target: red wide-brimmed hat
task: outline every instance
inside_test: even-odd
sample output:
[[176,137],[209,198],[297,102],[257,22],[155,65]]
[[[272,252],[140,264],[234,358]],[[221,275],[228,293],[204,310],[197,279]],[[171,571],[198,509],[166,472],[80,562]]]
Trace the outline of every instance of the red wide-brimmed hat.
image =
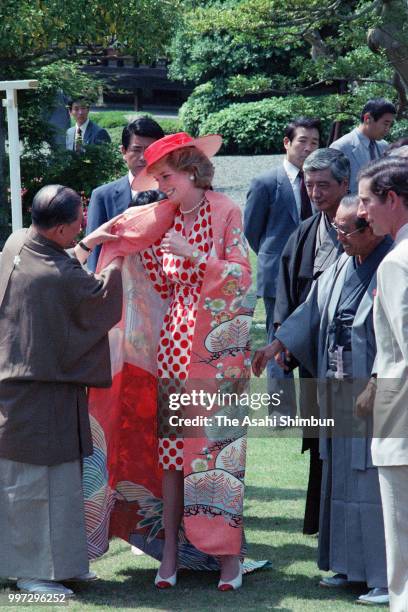
[[168,135],[154,142],[145,150],[144,157],[146,162],[146,166],[136,179],[138,190],[151,189],[158,186],[153,177],[148,174],[149,167],[150,167],[169,153],[182,148],[194,146],[209,158],[215,155],[222,145],[222,139],[220,135],[208,135],[196,138],[193,138],[184,132]]

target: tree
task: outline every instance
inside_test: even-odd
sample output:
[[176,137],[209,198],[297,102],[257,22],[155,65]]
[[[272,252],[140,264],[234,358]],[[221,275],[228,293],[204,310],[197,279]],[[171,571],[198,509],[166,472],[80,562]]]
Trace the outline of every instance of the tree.
[[[92,101],[96,99],[97,89],[95,82],[80,70],[81,64],[91,55],[97,53],[102,54],[104,48],[112,46],[137,57],[140,62],[152,62],[163,55],[178,19],[179,0],[95,0],[91,2],[80,0],[0,0],[0,72],[2,80],[38,79],[40,88],[19,93],[20,136],[23,144],[22,170],[30,184],[37,177],[26,175],[29,168],[45,168],[47,176],[55,176],[52,170],[53,163],[60,168],[71,167],[68,157],[64,164],[60,158],[63,153],[58,154],[58,164],[55,152],[51,153],[53,144],[52,131],[46,121],[49,114],[55,104],[57,91],[62,90],[67,96],[74,97],[82,95]],[[8,233],[7,224],[8,204],[5,190],[6,180],[4,175],[7,168],[4,158],[5,130],[5,113],[0,105],[0,237]],[[38,156],[38,164],[33,162]]]
[[[399,100],[399,115],[403,115],[407,107],[406,94],[408,83],[408,3],[404,0],[213,0],[209,2],[189,2],[182,29],[189,34],[183,38],[182,44],[176,39],[172,46],[172,76],[185,80],[191,77],[201,88],[195,96],[205,100],[208,108],[215,99],[207,92],[216,91],[220,109],[233,102],[249,101],[277,95],[328,93],[339,94],[333,98],[333,118],[345,119],[356,114],[362,100],[373,95],[384,95]],[[228,41],[222,70],[223,82],[216,87],[206,49],[217,40]],[[257,59],[247,66],[239,61],[241,50],[246,46],[257,49]],[[197,113],[197,105],[192,110]]]
[[102,47],[119,46],[129,53],[137,56],[140,61],[147,62],[163,54],[177,19],[178,0],[96,0],[92,2],[83,2],[83,0],[3,0],[0,4],[0,65],[2,69],[15,71],[24,70],[28,63],[39,65],[49,64],[57,59],[76,59]]

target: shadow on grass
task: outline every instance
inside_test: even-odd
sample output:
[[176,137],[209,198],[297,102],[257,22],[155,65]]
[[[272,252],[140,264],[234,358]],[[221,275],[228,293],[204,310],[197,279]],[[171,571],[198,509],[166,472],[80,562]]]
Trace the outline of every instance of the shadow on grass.
[[316,542],[310,539],[310,542],[289,544],[282,546],[281,545],[275,546],[268,544],[253,542],[248,542],[248,557],[256,559],[266,559],[271,561],[273,571],[281,571],[295,563],[302,562],[316,562],[317,556]]
[[303,522],[300,518],[291,518],[279,516],[263,517],[252,516],[245,513],[244,520],[245,529],[254,530],[258,532],[285,532],[297,534],[301,534]]
[[246,500],[253,500],[270,502],[276,500],[290,500],[305,499],[306,494],[304,489],[281,488],[271,487],[262,487],[251,485],[247,485],[245,488],[245,496]]
[[120,582],[113,580],[101,580],[94,584],[77,588],[75,602],[81,605],[103,606],[104,608],[115,607],[119,609],[131,608],[148,610],[195,611],[213,611],[215,607],[218,612],[235,608],[248,611],[277,610],[284,612],[294,609],[281,604],[289,597],[296,599],[298,595],[315,605],[317,609],[332,602],[342,602],[350,604],[362,593],[367,591],[362,584],[347,590],[324,589],[319,586],[320,574],[307,575],[300,573],[288,574],[279,569],[255,572],[244,577],[243,588],[237,592],[219,593],[216,589],[219,574],[208,572],[180,571],[179,582],[175,588],[162,591],[156,589],[153,585],[155,570],[138,569],[130,567],[119,571],[116,575]]

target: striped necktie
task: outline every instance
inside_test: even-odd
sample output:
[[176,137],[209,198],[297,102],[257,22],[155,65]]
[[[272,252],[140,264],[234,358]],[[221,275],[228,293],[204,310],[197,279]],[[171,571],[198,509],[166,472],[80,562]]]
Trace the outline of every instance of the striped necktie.
[[81,128],[79,127],[78,126],[75,134],[75,138],[74,149],[78,154],[81,151],[83,143],[82,132]]

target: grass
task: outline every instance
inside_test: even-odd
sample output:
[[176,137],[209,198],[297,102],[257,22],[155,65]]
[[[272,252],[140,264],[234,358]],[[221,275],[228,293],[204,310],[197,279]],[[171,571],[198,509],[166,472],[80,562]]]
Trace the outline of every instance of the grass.
[[[87,612],[117,609],[117,610],[201,612],[244,610],[248,612],[257,612],[271,610],[301,612],[344,612],[356,610],[355,599],[362,592],[357,589],[348,590],[322,589],[318,585],[321,574],[316,565],[317,538],[301,534],[308,464],[308,455],[300,455],[300,439],[270,436],[262,438],[251,437],[248,441],[245,508],[244,515],[249,558],[258,559],[269,559],[273,569],[260,570],[244,578],[244,588],[234,593],[220,593],[216,591],[217,576],[209,572],[181,572],[177,587],[164,593],[154,588],[153,582],[158,563],[147,556],[133,556],[128,544],[119,540],[113,541],[107,554],[91,566],[100,576],[99,582],[76,588],[76,598],[68,604],[71,612]],[[254,327],[253,339],[255,347],[265,343],[264,330],[260,327]],[[265,319],[263,305],[259,300],[254,323],[263,326]],[[58,609],[55,607],[37,605],[34,609],[46,612]],[[14,590],[11,583],[3,582],[3,588]],[[32,607],[19,606],[20,610],[32,611]],[[372,606],[372,611],[384,610],[384,607]],[[0,609],[6,608],[0,595]],[[255,269],[255,257],[252,253],[252,262]]]

